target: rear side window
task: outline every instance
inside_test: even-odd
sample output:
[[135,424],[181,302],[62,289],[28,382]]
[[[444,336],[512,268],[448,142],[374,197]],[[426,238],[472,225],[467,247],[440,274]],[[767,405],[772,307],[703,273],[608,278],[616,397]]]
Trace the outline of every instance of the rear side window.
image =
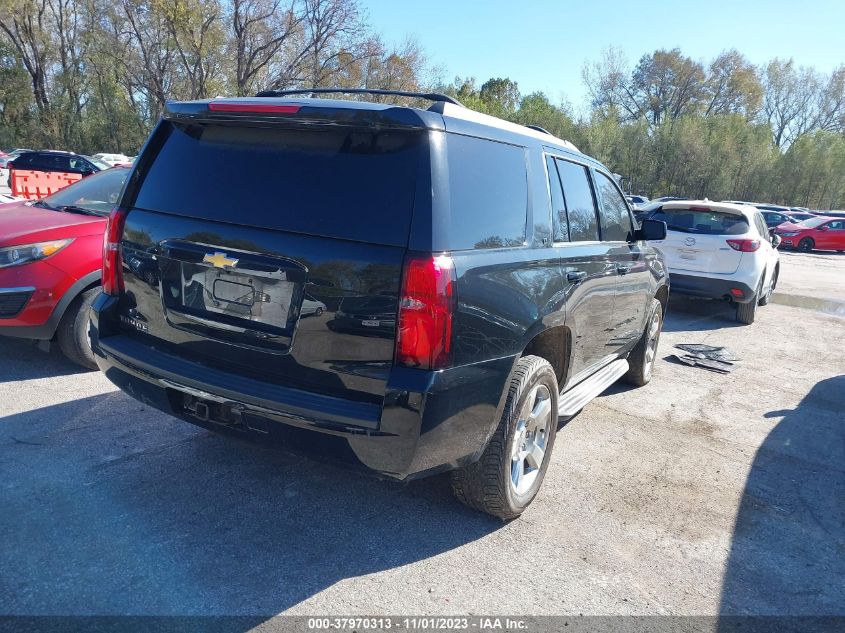
[[709,210],[671,209],[662,208],[654,213],[650,219],[666,221],[667,229],[689,233],[725,235],[740,235],[748,232],[749,225],[744,216],[735,214]]
[[556,163],[563,187],[569,227],[570,241],[595,241],[599,239],[595,202],[586,167],[572,162],[556,159]]
[[166,137],[131,204],[143,209],[314,235],[401,246],[407,245],[419,166],[421,131],[365,130],[355,128],[299,129],[172,124],[167,122]]
[[525,231],[527,208],[527,174],[524,148],[497,142],[454,134],[448,134],[447,139],[449,174],[450,208],[449,242],[455,250],[491,248],[523,245],[525,239]]
[[633,229],[628,208],[623,197],[612,181],[604,174],[597,172],[596,183],[601,199],[601,209],[602,237],[604,241],[630,241]]

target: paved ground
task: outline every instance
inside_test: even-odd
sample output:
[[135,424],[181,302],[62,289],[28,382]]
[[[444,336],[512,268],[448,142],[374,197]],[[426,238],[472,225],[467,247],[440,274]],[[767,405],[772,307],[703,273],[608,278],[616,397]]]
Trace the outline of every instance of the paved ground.
[[[445,476],[403,486],[379,481],[211,434],[150,410],[115,390],[100,374],[77,371],[54,353],[48,356],[19,341],[0,342],[0,613],[81,614],[471,613],[526,614],[845,614],[845,386],[844,319],[813,310],[776,304],[762,310],[754,326],[738,326],[724,305],[673,300],[653,382],[641,390],[613,387],[561,430],[541,496],[521,519],[506,524],[466,510],[452,499]],[[845,256],[785,255],[780,295],[813,296],[841,300]],[[681,341],[727,345],[744,359],[734,375],[719,375],[664,360]]]

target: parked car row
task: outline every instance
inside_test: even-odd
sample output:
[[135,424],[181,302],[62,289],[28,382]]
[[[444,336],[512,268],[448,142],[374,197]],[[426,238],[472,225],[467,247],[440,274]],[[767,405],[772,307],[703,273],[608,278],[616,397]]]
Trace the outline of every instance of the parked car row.
[[[840,222],[836,222],[836,218],[845,219],[845,211],[831,211],[811,210],[801,207],[794,207],[742,201],[724,201],[723,204],[737,205],[758,210],[771,234],[776,234],[782,238],[781,242],[782,247],[796,249],[808,252],[815,250],[828,250],[845,251],[845,245]],[[638,220],[650,217],[656,217],[666,201],[686,199],[670,197],[656,199],[641,207],[640,211],[635,213]]]
[[[45,192],[53,193],[76,179],[83,178],[113,166],[130,166],[133,159],[120,154],[98,154],[91,156],[56,150],[35,150],[15,149],[4,153],[0,158],[0,185],[8,187],[14,194],[30,199],[42,197]],[[49,185],[39,182],[30,182],[32,174],[67,174],[67,177],[60,181],[50,180]],[[24,173],[26,182],[13,183],[13,170],[19,170]]]

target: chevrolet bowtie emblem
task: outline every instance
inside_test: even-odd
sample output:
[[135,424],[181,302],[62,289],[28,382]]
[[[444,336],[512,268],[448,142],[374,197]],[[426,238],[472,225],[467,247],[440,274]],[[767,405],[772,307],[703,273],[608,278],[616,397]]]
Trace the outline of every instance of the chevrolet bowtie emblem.
[[239,260],[235,258],[228,258],[225,253],[220,252],[216,252],[213,254],[205,254],[203,260],[204,263],[208,263],[217,268],[232,268],[237,264]]

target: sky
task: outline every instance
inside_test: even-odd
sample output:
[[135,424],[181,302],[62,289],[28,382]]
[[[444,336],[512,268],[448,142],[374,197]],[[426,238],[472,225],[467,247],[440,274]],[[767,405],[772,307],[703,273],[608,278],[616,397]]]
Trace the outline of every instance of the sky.
[[586,106],[586,92],[580,75],[585,61],[597,61],[609,45],[622,50],[632,67],[642,55],[660,48],[680,48],[688,56],[706,63],[723,50],[736,48],[758,66],[775,57],[794,58],[798,65],[811,66],[826,74],[845,62],[845,0],[750,0],[694,2],[655,0],[635,3],[618,0],[521,0],[361,0],[372,26],[389,42],[400,42],[411,35],[421,43],[431,63],[442,68],[442,78],[450,83],[456,75],[477,77],[479,84],[492,77],[508,77],[518,82],[522,94],[543,90],[554,101],[569,101],[578,112]]

